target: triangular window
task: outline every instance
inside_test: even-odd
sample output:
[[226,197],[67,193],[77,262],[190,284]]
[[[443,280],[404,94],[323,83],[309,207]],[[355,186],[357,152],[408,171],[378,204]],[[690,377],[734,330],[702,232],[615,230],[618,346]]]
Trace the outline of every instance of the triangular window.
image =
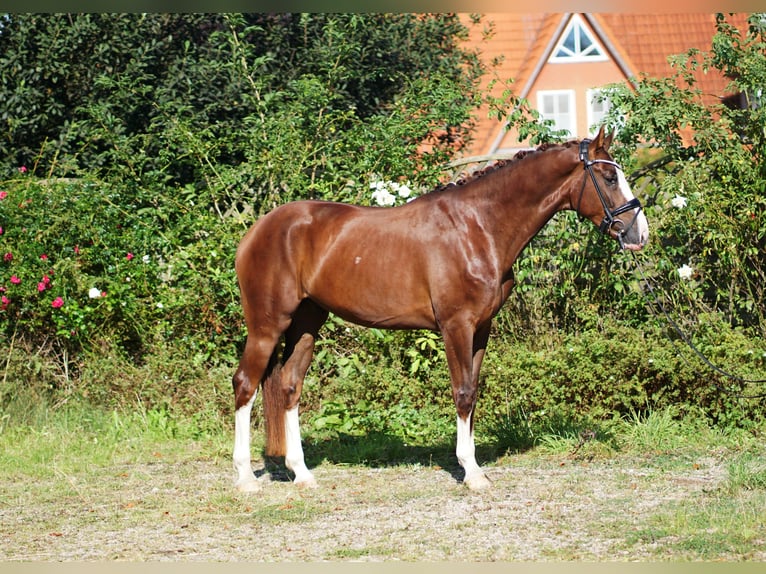
[[574,14],[567,25],[558,43],[554,49],[549,60],[550,62],[563,63],[585,61],[602,61],[607,59],[606,53],[583,20],[578,14]]

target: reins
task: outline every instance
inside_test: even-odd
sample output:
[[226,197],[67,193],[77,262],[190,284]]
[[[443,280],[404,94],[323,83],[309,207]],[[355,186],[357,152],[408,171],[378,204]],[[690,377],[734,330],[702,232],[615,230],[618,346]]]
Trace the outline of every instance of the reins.
[[[615,217],[635,208],[636,214],[631,222],[623,229],[628,229],[632,226],[642,207],[640,201],[635,198],[614,210],[610,211],[591,166],[596,163],[601,163],[612,165],[618,169],[622,169],[616,162],[605,160],[590,160],[588,156],[588,146],[591,141],[586,139],[581,141],[579,148],[579,158],[593,183],[603,208],[605,216],[598,229],[602,234],[606,234],[616,223],[622,223]],[[638,271],[655,305],[661,312],[667,322],[692,351],[712,370],[723,377],[744,384],[766,383],[766,379],[749,379],[729,372],[716,365],[703,353],[696,347],[691,339],[672,318],[656,293],[654,288],[644,273],[635,253],[631,250],[635,267]],[[766,397],[766,393],[752,394],[744,394],[727,388],[714,382],[710,384],[721,391],[737,398],[748,399],[757,399]],[[625,250],[621,230],[617,234],[617,239],[621,250]],[[586,178],[583,178],[583,184],[577,208],[578,213],[585,186]],[[682,359],[686,361],[684,355],[679,353]]]
[[[750,379],[729,372],[716,365],[703,353],[695,346],[691,339],[671,316],[656,293],[654,287],[647,277],[642,268],[635,253],[631,251],[635,267],[639,274],[643,282],[655,305],[661,312],[667,322],[690,349],[697,355],[700,360],[712,370],[725,378],[736,381],[744,385],[760,383],[766,383],[766,379]],[[757,399],[766,397],[766,393],[752,394],[745,394],[729,389],[711,381],[711,385],[719,390],[736,398],[749,399]],[[679,353],[682,359],[686,361],[685,357]],[[675,346],[675,341],[671,341]]]

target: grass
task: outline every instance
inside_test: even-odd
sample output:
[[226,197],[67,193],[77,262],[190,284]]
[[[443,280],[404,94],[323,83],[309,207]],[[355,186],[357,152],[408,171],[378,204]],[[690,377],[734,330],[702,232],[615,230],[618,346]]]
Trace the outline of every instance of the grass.
[[766,500],[766,492],[762,491],[742,493],[734,496],[715,493],[690,503],[686,501],[672,505],[666,512],[653,518],[655,532],[665,536],[657,536],[657,540],[666,540],[665,551],[667,555],[683,559],[716,560],[723,556],[735,555],[745,560],[754,559],[756,555],[754,550],[766,542],[766,521],[763,511]]
[[175,458],[188,449],[198,457],[222,456],[227,441],[223,433],[201,433],[191,420],[175,419],[166,411],[138,411],[127,414],[100,411],[85,405],[75,405],[55,410],[40,408],[37,413],[25,413],[26,423],[17,426],[6,424],[0,433],[0,465],[7,477],[33,476],[46,479],[55,477],[57,473],[76,473],[86,468],[125,464],[139,460],[148,461],[166,457]]
[[[356,560],[723,560],[765,559],[766,451],[761,432],[723,431],[661,411],[603,424],[562,422],[532,429],[534,440],[521,451],[486,444],[478,453],[495,487],[486,493],[470,493],[460,483],[451,443],[412,446],[386,435],[327,438],[306,441],[307,457],[322,487],[304,492],[276,476],[258,495],[241,495],[231,488],[231,421],[199,424],[199,419],[177,417],[163,409],[128,413],[104,412],[75,404],[52,410],[26,411],[23,423],[15,423],[12,410],[0,418],[0,534],[10,542],[0,550],[1,560],[137,559]],[[230,543],[238,537],[260,541],[245,548]],[[253,450],[256,467],[262,436],[255,432]],[[457,531],[464,545],[451,543]]]
[[766,460],[761,456],[752,452],[745,452],[736,457],[728,463],[727,467],[729,480],[728,481],[729,488],[732,493],[737,493],[742,490],[766,490]]

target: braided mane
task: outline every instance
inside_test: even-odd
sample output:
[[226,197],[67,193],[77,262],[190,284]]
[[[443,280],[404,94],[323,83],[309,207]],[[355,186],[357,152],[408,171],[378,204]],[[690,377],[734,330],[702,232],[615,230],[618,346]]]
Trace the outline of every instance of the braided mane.
[[468,174],[461,175],[456,181],[447,183],[438,189],[443,189],[453,186],[462,186],[510,164],[516,163],[531,155],[546,151],[555,148],[569,148],[575,146],[579,146],[579,140],[572,140],[562,143],[556,143],[546,142],[533,149],[520,150],[510,159],[501,159],[480,169],[478,169]]

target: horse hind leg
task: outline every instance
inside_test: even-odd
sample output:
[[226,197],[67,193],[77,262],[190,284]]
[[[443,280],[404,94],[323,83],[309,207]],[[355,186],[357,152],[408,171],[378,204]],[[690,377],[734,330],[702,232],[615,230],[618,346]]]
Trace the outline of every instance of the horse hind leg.
[[328,312],[308,300],[304,300],[294,315],[293,321],[285,336],[285,350],[280,385],[284,408],[285,466],[295,474],[294,482],[297,486],[316,487],[316,482],[313,475],[305,464],[304,453],[302,448],[299,423],[299,404],[303,383],[312,358],[317,333],[327,318]]
[[239,366],[232,380],[235,399],[235,426],[233,456],[233,463],[237,476],[235,485],[238,490],[245,492],[254,492],[260,490],[260,484],[254,476],[251,464],[250,443],[251,412],[261,380],[275,368],[276,346],[278,338],[256,338],[249,335]]

